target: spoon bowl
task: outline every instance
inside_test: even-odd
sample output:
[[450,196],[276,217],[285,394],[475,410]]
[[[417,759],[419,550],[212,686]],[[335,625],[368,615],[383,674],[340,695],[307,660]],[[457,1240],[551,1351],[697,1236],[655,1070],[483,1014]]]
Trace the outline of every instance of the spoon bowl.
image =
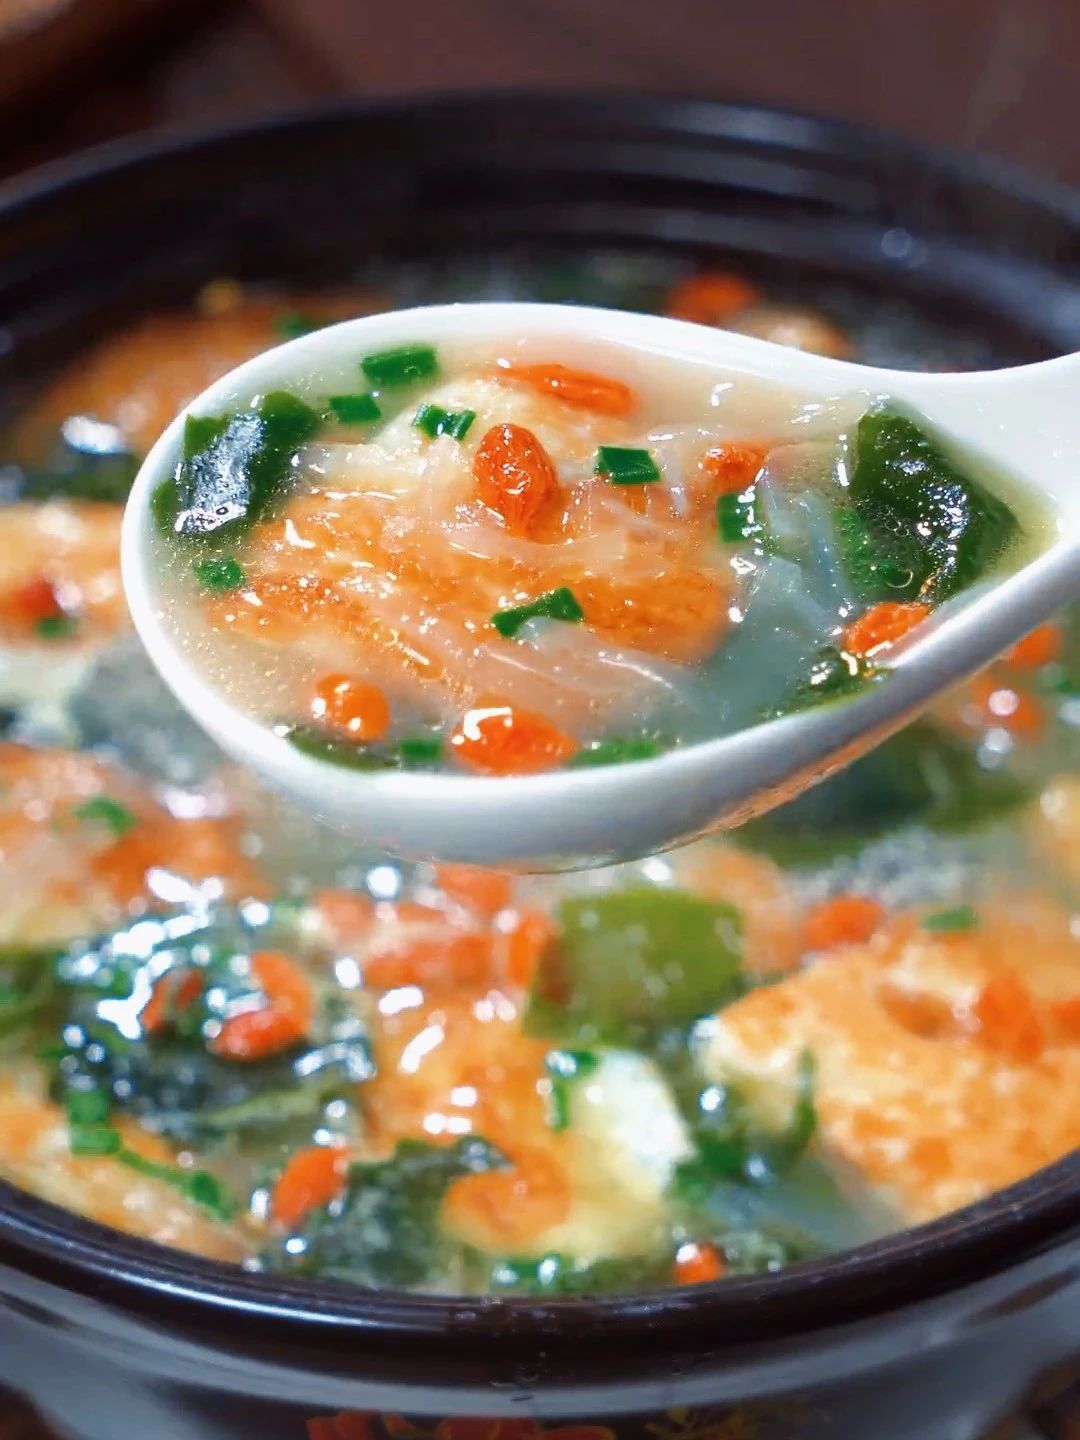
[[[924,374],[865,367],[663,317],[566,306],[490,303],[431,307],[374,315],[329,327],[264,353],[210,386],[165,431],[148,455],[132,488],[124,521],[122,556],[124,583],[135,626],[152,660],[179,700],[226,752],[332,827],[395,855],[545,870],[576,868],[633,858],[745,821],[774,807],[847,764],[900,728],[946,688],[971,675],[1080,592],[1080,356],[1071,356],[1010,370],[963,374]],[[864,392],[909,406],[951,445],[977,455],[1047,505],[1051,518],[1043,551],[1012,574],[953,597],[881,664],[891,672],[888,681],[836,704],[823,705],[631,764],[495,778],[401,771],[353,771],[310,757],[226,699],[207,679],[167,621],[153,583],[151,495],[178,465],[186,414],[215,414],[242,398],[295,384],[297,376],[341,372],[361,355],[416,342],[501,341],[520,336],[609,342],[646,356],[710,365],[718,380],[748,376],[818,400]]]

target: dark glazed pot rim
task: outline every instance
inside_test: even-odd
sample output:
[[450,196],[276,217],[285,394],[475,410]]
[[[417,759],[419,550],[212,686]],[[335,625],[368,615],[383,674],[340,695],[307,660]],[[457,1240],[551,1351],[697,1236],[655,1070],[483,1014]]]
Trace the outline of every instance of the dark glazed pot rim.
[[[884,1313],[970,1285],[1065,1243],[1080,1232],[1080,1152],[1022,1182],[947,1217],[832,1258],[761,1277],[734,1279],[681,1291],[543,1302],[527,1299],[453,1298],[370,1291],[329,1281],[291,1281],[217,1264],[113,1232],[0,1182],[0,1262],[31,1279],[194,1334],[217,1334],[225,1345],[256,1342],[328,1343],[340,1358],[344,1346],[391,1347],[400,1342],[431,1340],[448,1354],[476,1352],[477,1342],[496,1341],[504,1355],[546,1353],[581,1359],[599,1347],[701,1343],[733,1345],[800,1334]],[[940,151],[853,124],[755,106],[650,96],[501,93],[490,95],[342,104],[199,133],[111,143],[0,187],[0,232],[20,215],[109,177],[125,176],[180,156],[191,158],[222,144],[272,138],[294,130],[398,115],[436,126],[446,116],[526,118],[536,107],[558,105],[565,120],[603,132],[605,122],[658,140],[726,140],[873,167],[895,162],[910,167],[923,182],[973,182],[1056,215],[1080,234],[1080,196],[1056,183],[1039,179],[996,159]]]

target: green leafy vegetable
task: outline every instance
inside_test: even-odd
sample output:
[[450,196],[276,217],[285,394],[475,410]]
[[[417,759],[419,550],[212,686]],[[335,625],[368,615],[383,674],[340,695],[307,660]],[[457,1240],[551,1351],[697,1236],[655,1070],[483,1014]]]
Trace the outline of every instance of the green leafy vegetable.
[[768,1183],[784,1175],[803,1156],[815,1134],[817,1118],[813,1095],[814,1065],[808,1052],[801,1057],[794,1100],[788,1123],[781,1129],[763,1127],[749,1098],[735,1086],[703,1083],[689,1049],[685,1045],[672,1051],[659,1050],[658,1059],[666,1073],[691,1135],[698,1154],[678,1167],[674,1183],[675,1193],[683,1200],[703,1204],[717,1181],[728,1180],[749,1184]]
[[381,410],[371,394],[347,394],[329,397],[328,404],[335,419],[342,424],[361,424],[373,422],[381,418]]
[[600,446],[596,454],[595,473],[607,477],[613,484],[624,485],[653,483],[662,479],[662,474],[653,456],[648,450],[613,446]]
[[512,638],[527,621],[534,618],[545,618],[568,622],[580,622],[584,620],[584,612],[569,588],[559,587],[523,605],[500,611],[493,615],[491,624],[506,638]]
[[881,680],[882,671],[860,658],[831,646],[821,648],[812,663],[806,677],[795,684],[784,699],[769,713],[778,717],[821,704],[848,698],[863,689],[866,685]]
[[569,768],[586,768],[639,761],[655,757],[668,747],[658,737],[643,735],[623,738],[610,738],[590,743],[577,752],[567,763]]
[[246,573],[234,556],[222,556],[199,560],[193,563],[192,568],[195,577],[205,589],[215,592],[225,592],[239,588],[246,583]]
[[663,1028],[683,1024],[710,1013],[737,996],[742,990],[740,917],[734,907],[679,890],[642,886],[565,900],[558,910],[560,938],[541,958],[525,1018],[529,1033],[551,1036],[571,1045],[639,1044]]
[[287,731],[284,738],[296,749],[311,758],[349,769],[368,771],[376,771],[391,768],[395,765],[395,758],[386,752],[372,749],[346,740],[337,739],[315,726],[296,726]]
[[570,1121],[571,1090],[574,1084],[583,1077],[594,1072],[599,1062],[595,1052],[584,1050],[555,1049],[547,1051],[544,1064],[551,1086],[548,1114],[549,1124],[553,1130],[560,1131],[568,1128]]
[[896,599],[926,598],[938,603],[975,582],[1000,557],[1019,534],[1019,523],[1009,506],[963,470],[911,419],[887,407],[864,413],[858,425],[856,458],[849,489],[852,503],[877,545],[886,571],[906,572],[910,578],[899,588],[882,583],[883,594]]
[[122,1147],[122,1137],[115,1128],[105,1125],[97,1126],[72,1126],[69,1130],[69,1146],[71,1154],[77,1156],[105,1156],[118,1154]]
[[470,409],[458,412],[452,412],[436,405],[425,403],[419,407],[413,420],[413,425],[431,438],[444,435],[459,441],[464,439],[476,419],[476,412]]
[[971,930],[979,926],[979,917],[977,911],[969,905],[961,905],[940,910],[923,916],[920,923],[923,930],[935,933],[953,933]]
[[54,990],[54,968],[59,952],[55,947],[3,946],[0,950],[0,1040],[23,1029],[39,1018],[52,1001]]
[[651,1290],[672,1282],[672,1257],[668,1253],[657,1252],[634,1256],[609,1257],[586,1262],[554,1253],[535,1258],[505,1258],[491,1263],[484,1288],[497,1293],[510,1293],[538,1296],[565,1296]]
[[96,795],[74,809],[74,815],[81,821],[104,824],[114,836],[119,837],[131,830],[139,823],[138,818],[129,808],[105,795]]
[[429,345],[418,344],[393,348],[364,357],[360,362],[362,371],[371,385],[379,389],[406,386],[434,376],[438,373],[438,361],[435,349]]
[[274,330],[281,339],[293,339],[317,331],[332,322],[298,310],[287,310],[274,319]]
[[310,1216],[302,1232],[304,1247],[297,1254],[282,1246],[263,1257],[269,1266],[309,1274],[327,1275],[376,1286],[418,1287],[436,1280],[453,1244],[439,1229],[438,1213],[449,1186],[459,1178],[503,1167],[507,1162],[497,1150],[479,1137],[464,1137],[445,1147],[414,1140],[400,1140],[391,1159],[351,1166],[345,1192],[333,1205]]
[[[319,1001],[308,1042],[282,1054],[241,1063],[214,1054],[209,1043],[222,1018],[258,991],[251,976],[250,957],[258,949],[277,948],[295,951],[306,943],[295,919],[273,914],[256,922],[225,906],[200,924],[189,915],[142,919],[91,946],[77,945],[55,959],[54,991],[47,1013],[60,1044],[54,1052],[55,1092],[62,1101],[86,1091],[98,1091],[113,1109],[127,1113],[177,1141],[206,1146],[229,1136],[270,1135],[294,1127],[306,1135],[330,1098],[350,1097],[373,1070],[366,1034],[360,1020],[329,993]],[[199,996],[157,1030],[140,1034],[137,1021],[143,1005],[163,975],[193,972],[205,978]]]
[[217,1177],[203,1169],[186,1169],[179,1166],[152,1162],[125,1146],[115,1152],[119,1161],[142,1175],[163,1181],[206,1210],[216,1219],[228,1221],[236,1214],[237,1203]]
[[79,1127],[103,1125],[107,1122],[110,1108],[109,1098],[104,1092],[96,1088],[74,1089],[67,1094],[66,1107],[68,1122],[73,1128]]
[[174,478],[158,487],[151,502],[155,521],[165,533],[190,541],[237,534],[268,514],[288,487],[298,452],[314,434],[320,420],[316,412],[293,395],[277,390],[266,395],[256,409],[218,417],[190,416],[186,419],[182,455]]
[[901,825],[919,823],[947,832],[971,829],[1006,815],[1030,798],[1031,786],[1004,770],[984,767],[973,745],[926,720],[915,722],[846,769],[786,805],[732,832],[738,844],[769,853],[782,864],[816,863],[831,854],[852,851],[871,838]]

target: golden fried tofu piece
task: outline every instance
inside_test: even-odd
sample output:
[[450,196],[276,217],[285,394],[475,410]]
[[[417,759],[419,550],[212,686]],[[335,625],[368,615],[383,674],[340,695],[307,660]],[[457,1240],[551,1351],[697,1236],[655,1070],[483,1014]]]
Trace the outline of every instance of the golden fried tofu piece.
[[933,1218],[1019,1180],[1080,1144],[1080,941],[1070,931],[1068,914],[1047,904],[1019,901],[981,911],[978,928],[950,933],[923,931],[912,918],[897,919],[869,944],[832,952],[783,982],[755,991],[717,1016],[708,1029],[701,1058],[711,1079],[745,1086],[771,1118],[788,1114],[800,1056],[808,1050],[816,1062],[815,1091],[823,1150],[858,1173],[906,1223]]
[[[121,1231],[216,1259],[239,1262],[252,1252],[254,1245],[232,1226],[211,1218],[164,1179],[142,1174],[112,1156],[73,1156],[70,1151],[69,1126],[64,1112],[44,1096],[42,1081],[34,1066],[26,1064],[6,1073],[0,1080],[0,1177],[40,1197]],[[125,1144],[151,1162],[174,1165],[173,1155],[160,1140],[126,1124],[121,1126]]]

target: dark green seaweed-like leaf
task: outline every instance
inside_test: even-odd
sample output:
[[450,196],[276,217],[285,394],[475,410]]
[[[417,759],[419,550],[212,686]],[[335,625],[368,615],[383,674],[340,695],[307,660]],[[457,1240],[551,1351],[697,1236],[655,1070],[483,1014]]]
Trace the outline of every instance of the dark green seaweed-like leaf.
[[860,538],[847,534],[849,565],[869,591],[867,598],[928,599],[938,603],[975,582],[1002,555],[1021,531],[1011,507],[960,467],[914,420],[886,406],[863,414],[858,426],[856,458],[848,494],[864,529]]
[[242,531],[269,513],[288,487],[298,453],[315,432],[320,420],[316,411],[285,391],[268,393],[256,408],[219,417],[189,416],[186,422],[182,455],[173,479],[159,486],[152,503],[156,522],[163,532],[188,541],[218,538]]
[[309,1218],[301,1233],[302,1247],[290,1242],[264,1254],[267,1267],[306,1274],[329,1275],[366,1285],[418,1288],[435,1282],[458,1247],[439,1230],[438,1212],[449,1186],[459,1178],[502,1167],[507,1163],[497,1150],[479,1137],[464,1137],[449,1146],[435,1146],[419,1140],[400,1140],[391,1159],[351,1166],[344,1195]]

